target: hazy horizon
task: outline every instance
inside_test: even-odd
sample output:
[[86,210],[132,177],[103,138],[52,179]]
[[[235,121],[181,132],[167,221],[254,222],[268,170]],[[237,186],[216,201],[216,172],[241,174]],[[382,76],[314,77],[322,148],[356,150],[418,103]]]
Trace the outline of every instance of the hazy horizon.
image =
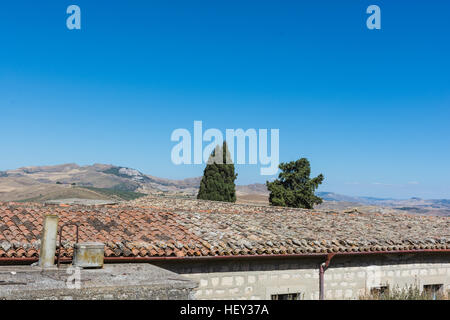
[[[418,198],[426,200],[446,200],[450,198],[424,198],[417,196],[406,197],[402,198],[388,197],[379,197],[371,195],[353,194],[349,194],[341,192],[338,190],[326,190],[323,188],[319,188],[318,192],[332,193],[344,196],[359,198],[370,198],[388,200],[407,200],[413,198]],[[4,169],[0,169],[0,172],[10,171],[28,167],[36,167],[55,166],[59,166],[64,165],[73,164],[77,165],[81,167],[86,166],[92,166],[96,164],[109,165],[116,166],[115,164],[107,163],[101,163],[95,162],[91,164],[86,164],[82,165],[72,162],[64,163],[48,165],[31,165],[18,168]],[[127,166],[118,166],[116,167],[121,167],[133,169],[137,170],[146,175],[154,176],[158,178],[174,180],[181,180],[195,178],[201,178],[201,175],[176,178],[170,178],[149,172],[144,172],[136,168],[131,168]],[[243,184],[241,183],[236,183],[237,186],[245,186],[255,184],[265,184],[265,182],[252,182]]]

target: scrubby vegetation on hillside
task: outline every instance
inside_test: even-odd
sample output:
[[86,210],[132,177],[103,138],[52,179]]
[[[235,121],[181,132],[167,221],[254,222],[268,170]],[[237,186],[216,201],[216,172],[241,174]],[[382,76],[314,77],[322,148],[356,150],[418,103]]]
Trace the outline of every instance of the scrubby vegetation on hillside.
[[110,174],[120,177],[126,178],[130,178],[129,175],[124,174],[120,173],[120,167],[112,167],[108,169],[103,171],[103,173]]
[[123,190],[119,188],[102,188],[88,187],[84,187],[84,188],[104,195],[108,197],[117,197],[121,199],[126,201],[130,200],[134,200],[144,196],[146,196],[146,194],[132,191]]

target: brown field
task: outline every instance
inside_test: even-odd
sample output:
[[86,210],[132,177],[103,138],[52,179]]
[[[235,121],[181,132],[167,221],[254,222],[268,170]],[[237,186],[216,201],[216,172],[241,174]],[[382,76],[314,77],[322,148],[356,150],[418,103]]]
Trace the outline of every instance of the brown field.
[[268,195],[254,194],[239,194],[238,192],[237,196],[237,200],[236,202],[240,204],[250,204],[265,205],[269,205]]

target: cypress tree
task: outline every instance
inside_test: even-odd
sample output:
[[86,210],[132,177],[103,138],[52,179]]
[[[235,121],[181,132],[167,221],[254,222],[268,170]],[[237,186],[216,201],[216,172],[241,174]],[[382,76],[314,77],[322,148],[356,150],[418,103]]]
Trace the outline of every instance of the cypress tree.
[[236,201],[235,182],[237,176],[234,165],[232,161],[225,141],[222,146],[216,146],[209,158],[200,184],[200,188],[197,197],[198,199],[218,201],[234,202]]

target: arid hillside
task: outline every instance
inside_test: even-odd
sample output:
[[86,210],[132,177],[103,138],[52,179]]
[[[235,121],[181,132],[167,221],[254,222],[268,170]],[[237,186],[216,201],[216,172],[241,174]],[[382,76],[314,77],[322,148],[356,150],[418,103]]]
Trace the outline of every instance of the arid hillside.
[[196,192],[200,178],[193,178],[179,181],[159,178],[143,174],[137,170],[110,165],[98,164],[90,166],[79,166],[74,163],[54,166],[26,167],[13,170],[0,172],[0,201],[36,201],[52,199],[71,198],[103,199],[113,197],[117,194],[126,193],[146,194],[153,193],[173,193],[191,195]]
[[[0,201],[41,201],[70,198],[97,199],[119,199],[127,192],[129,197],[136,192],[136,197],[140,194],[161,194],[176,195],[188,197],[194,197],[197,193],[201,177],[197,177],[180,180],[171,180],[144,174],[134,169],[103,164],[95,164],[91,166],[80,166],[76,164],[65,164],[53,166],[27,167],[6,171],[0,171]],[[264,184],[253,184],[245,186],[237,186],[237,194],[241,201],[268,204],[268,193]]]

